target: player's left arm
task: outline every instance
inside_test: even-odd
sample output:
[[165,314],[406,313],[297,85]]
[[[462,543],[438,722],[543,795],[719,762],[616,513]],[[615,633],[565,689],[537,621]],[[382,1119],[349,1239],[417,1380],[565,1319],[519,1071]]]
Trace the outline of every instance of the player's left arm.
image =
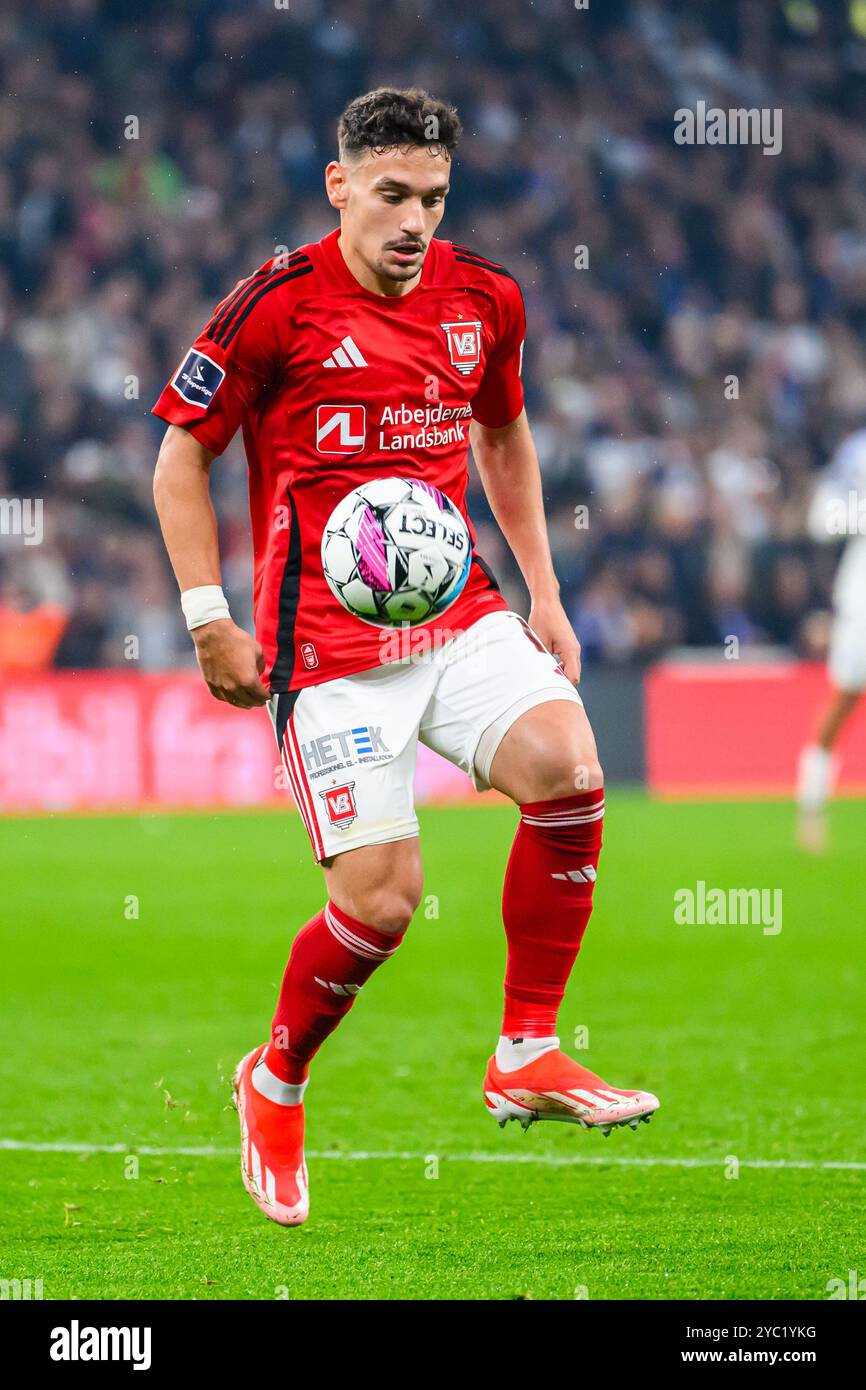
[[531,597],[529,623],[546,647],[560,659],[567,677],[576,683],[580,676],[580,644],[562,606],[548,540],[539,463],[525,411],[521,373],[526,327],[526,313],[519,285],[510,275],[491,277],[497,287],[499,309],[495,344],[472,404],[473,418],[470,427],[470,441],[482,484],[496,520],[519,565]]
[[531,597],[529,624],[548,649],[560,659],[567,677],[575,683],[580,679],[580,645],[561,603],[548,539],[539,464],[526,413],[524,408],[511,423],[499,428],[489,428],[475,419],[470,424],[470,440],[478,472],[493,514],[520,568]]

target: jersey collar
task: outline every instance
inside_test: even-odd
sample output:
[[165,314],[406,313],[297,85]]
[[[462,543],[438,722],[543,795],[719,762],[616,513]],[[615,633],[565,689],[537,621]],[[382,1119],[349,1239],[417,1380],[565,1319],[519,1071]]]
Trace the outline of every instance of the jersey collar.
[[433,258],[436,253],[435,238],[432,239],[423,263],[418,283],[410,290],[401,296],[389,296],[370,291],[360,284],[346,263],[338,243],[341,228],[337,227],[323,238],[319,243],[326,261],[337,280],[343,285],[357,294],[385,308],[396,309],[407,302],[412,301],[421,289],[429,285],[431,279]]

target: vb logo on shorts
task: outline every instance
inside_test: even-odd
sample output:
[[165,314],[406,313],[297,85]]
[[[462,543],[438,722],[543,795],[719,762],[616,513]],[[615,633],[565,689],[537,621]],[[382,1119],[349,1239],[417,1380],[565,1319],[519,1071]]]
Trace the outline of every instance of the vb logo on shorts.
[[354,781],[341,786],[320,792],[319,795],[324,799],[331,825],[338,829],[347,829],[357,817],[357,811],[353,793]]

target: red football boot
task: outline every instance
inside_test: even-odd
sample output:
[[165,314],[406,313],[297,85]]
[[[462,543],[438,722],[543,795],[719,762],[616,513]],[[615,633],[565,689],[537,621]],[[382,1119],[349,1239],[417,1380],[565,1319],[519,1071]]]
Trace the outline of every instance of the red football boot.
[[494,1055],[489,1061],[484,1083],[484,1098],[489,1112],[504,1126],[508,1120],[518,1119],[525,1129],[534,1121],[553,1120],[577,1123],[586,1129],[599,1128],[606,1137],[612,1128],[626,1124],[635,1130],[641,1120],[648,1122],[659,1105],[657,1097],[647,1092],[615,1088],[556,1048],[541,1055],[521,1068],[507,1072],[498,1069]]
[[265,1050],[265,1043],[248,1054],[238,1064],[233,1077],[234,1099],[240,1117],[241,1137],[241,1171],[244,1184],[249,1194],[268,1218],[282,1225],[295,1226],[302,1224],[309,1215],[308,1175],[304,1157],[304,1103],[287,1106],[270,1100],[253,1087],[250,1074]]

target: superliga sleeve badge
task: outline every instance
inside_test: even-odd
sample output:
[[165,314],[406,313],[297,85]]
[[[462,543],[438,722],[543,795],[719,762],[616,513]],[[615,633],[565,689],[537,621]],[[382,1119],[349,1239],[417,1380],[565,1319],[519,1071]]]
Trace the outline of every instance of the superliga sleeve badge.
[[207,410],[214,396],[225,378],[225,370],[201,351],[191,350],[172,380],[173,389],[189,404]]

